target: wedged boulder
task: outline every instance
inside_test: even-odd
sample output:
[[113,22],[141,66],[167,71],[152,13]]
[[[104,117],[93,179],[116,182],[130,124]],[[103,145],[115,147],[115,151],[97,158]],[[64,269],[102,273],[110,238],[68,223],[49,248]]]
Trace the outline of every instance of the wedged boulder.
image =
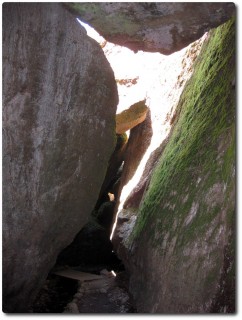
[[147,111],[148,113],[148,108],[145,103],[146,103],[146,100],[142,100],[134,104],[127,109],[116,115],[116,133],[118,134],[122,134],[129,130],[133,128],[144,121],[146,117]]
[[123,2],[119,3],[114,2],[108,3],[79,3],[65,4],[71,11],[83,21],[91,25],[107,40],[116,44],[127,47],[135,51],[141,50],[152,52],[159,52],[163,54],[170,54],[183,48],[192,42],[200,38],[204,33],[212,28],[216,27],[228,20],[231,16],[235,14],[235,7],[234,3],[197,3],[157,2],[127,3]]
[[95,205],[106,172],[109,159],[115,146],[115,116],[118,99],[116,85],[113,73],[99,45],[87,36],[85,31],[76,21],[72,15],[59,4],[53,3],[4,3],[3,8],[3,308],[4,312],[26,312],[61,250],[68,245],[86,222]]

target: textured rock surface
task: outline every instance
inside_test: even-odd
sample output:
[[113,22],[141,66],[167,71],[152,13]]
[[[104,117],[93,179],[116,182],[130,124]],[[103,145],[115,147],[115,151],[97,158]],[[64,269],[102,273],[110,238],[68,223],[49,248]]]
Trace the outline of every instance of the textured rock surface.
[[183,48],[200,37],[207,31],[214,27],[216,27],[229,19],[234,14],[235,8],[233,3],[162,3],[117,3],[78,3],[66,4],[80,19],[94,27],[104,38],[113,43],[125,46],[135,51],[141,50],[152,52],[160,52],[163,54],[170,54]]
[[119,236],[122,241],[118,248],[119,252],[131,274],[130,290],[136,300],[138,312],[163,313],[205,313],[209,312],[226,313],[235,311],[235,142],[235,49],[234,24],[230,21],[213,32],[210,39],[204,46],[195,66],[195,70],[182,95],[178,106],[174,129],[153,173],[147,190],[138,209],[129,207],[121,212],[120,220],[124,223],[119,225]]
[[133,128],[144,121],[146,117],[147,111],[148,113],[148,108],[145,103],[145,99],[144,101],[140,101],[134,104],[127,109],[116,115],[116,133],[118,134],[122,134],[129,130]]
[[85,30],[80,27],[70,13],[57,4],[5,3],[3,7],[3,300],[3,311],[8,312],[18,312],[25,311],[54,263],[58,253],[71,242],[75,235],[87,221],[97,199],[106,171],[108,162],[115,145],[115,113],[118,100],[116,86],[111,68],[98,44],[86,36]]

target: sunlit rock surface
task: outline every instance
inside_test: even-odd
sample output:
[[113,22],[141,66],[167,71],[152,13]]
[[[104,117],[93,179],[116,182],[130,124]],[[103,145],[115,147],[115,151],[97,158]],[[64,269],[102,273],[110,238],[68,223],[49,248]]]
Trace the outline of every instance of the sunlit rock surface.
[[144,100],[136,103],[131,106],[127,109],[116,115],[116,133],[118,134],[122,134],[129,130],[130,130],[145,120],[148,110],[148,108],[145,103],[147,102]]
[[163,54],[170,54],[180,50],[201,37],[204,33],[228,20],[235,12],[235,5],[232,3],[206,3],[198,2],[200,3],[154,2],[144,2],[140,3],[134,2],[118,2],[89,3],[86,2],[82,3],[66,3],[65,6],[69,8],[76,16],[96,29],[103,37],[109,41],[119,45],[128,47],[136,52],[140,50],[152,52],[159,52]]
[[104,179],[109,159],[115,146],[115,116],[118,99],[116,86],[113,73],[99,45],[93,40],[87,37],[85,31],[70,14],[60,4],[20,3],[4,3],[3,8],[3,311],[8,312],[20,312],[28,310],[28,305],[34,298],[43,281],[54,264],[58,253],[71,242],[76,234],[86,222],[96,203],[102,183]]

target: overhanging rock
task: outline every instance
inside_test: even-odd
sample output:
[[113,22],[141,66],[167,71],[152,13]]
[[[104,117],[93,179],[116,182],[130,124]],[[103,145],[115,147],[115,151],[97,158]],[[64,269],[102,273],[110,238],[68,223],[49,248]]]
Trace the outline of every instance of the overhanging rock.
[[131,3],[122,2],[118,3],[114,2],[100,2],[98,3],[67,3],[64,5],[83,21],[89,24],[93,27],[107,40],[116,44],[127,47],[135,51],[141,50],[152,52],[159,52],[166,55],[180,50],[201,37],[207,31],[224,23],[235,14],[235,7],[234,3],[201,3],[153,2]]

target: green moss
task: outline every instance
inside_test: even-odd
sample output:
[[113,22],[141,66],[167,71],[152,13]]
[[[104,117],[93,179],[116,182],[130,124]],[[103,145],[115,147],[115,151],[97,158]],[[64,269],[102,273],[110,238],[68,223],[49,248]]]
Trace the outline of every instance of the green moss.
[[224,181],[230,182],[229,181],[231,178],[231,168],[232,170],[234,169],[230,167],[232,166],[230,165],[234,163],[235,155],[235,126],[233,126],[231,132],[231,141],[229,146],[225,153],[224,157],[223,166],[222,172]]
[[[193,202],[199,201],[198,195],[205,196],[202,192],[218,182],[229,183],[228,179],[235,161],[234,151],[235,145],[229,141],[228,147],[224,146],[222,161],[222,167],[217,159],[218,155],[218,146],[221,138],[229,134],[234,141],[235,96],[232,84],[235,74],[235,63],[234,59],[235,49],[235,30],[233,20],[212,31],[209,41],[204,45],[201,53],[197,60],[194,73],[187,85],[180,99],[177,110],[178,116],[172,135],[154,172],[147,192],[139,212],[136,224],[132,235],[132,239],[139,236],[151,217],[159,217],[161,230],[170,230],[174,220],[174,211],[179,217],[180,221],[184,220],[191,208]],[[197,213],[188,229],[187,238],[194,237],[194,230],[204,229],[216,214],[218,207],[208,213],[201,204]],[[183,205],[182,198],[184,194],[184,186],[186,186],[189,197],[188,202]],[[172,210],[163,206],[166,201],[178,209]],[[170,192],[175,189],[180,196],[170,198]],[[203,177],[201,184],[196,187],[196,181],[199,177]],[[155,233],[150,229],[150,234]]]
[[[195,66],[193,75],[186,86],[178,104],[177,115],[171,135],[160,159],[153,173],[149,186],[139,210],[133,232],[126,243],[132,248],[134,265],[147,266],[154,271],[152,276],[143,268],[144,277],[134,276],[139,282],[146,284],[146,276],[153,286],[163,294],[163,281],[168,291],[173,294],[175,303],[191,304],[191,309],[197,303],[202,303],[215,312],[224,312],[225,308],[234,309],[235,241],[234,230],[235,208],[235,92],[233,83],[235,78],[235,32],[234,21],[230,21],[210,33],[210,38],[205,44]],[[175,292],[175,288],[181,288],[180,293],[186,292],[189,298],[183,298]],[[160,268],[156,265],[162,265],[165,274],[160,275]]]

